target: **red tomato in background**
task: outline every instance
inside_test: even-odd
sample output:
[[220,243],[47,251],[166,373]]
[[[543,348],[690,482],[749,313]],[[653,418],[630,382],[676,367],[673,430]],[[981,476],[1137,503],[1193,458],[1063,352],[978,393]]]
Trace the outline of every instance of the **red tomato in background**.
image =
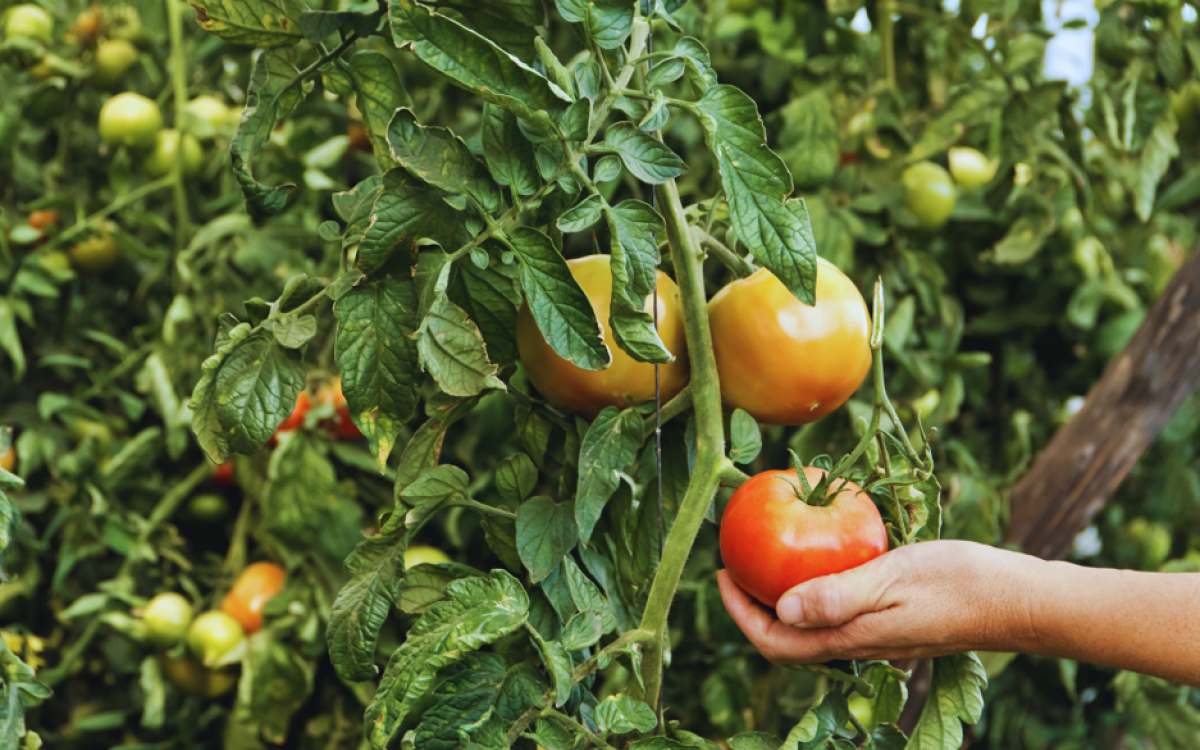
[[239,622],[246,634],[252,634],[261,629],[263,622],[263,609],[268,601],[283,590],[286,579],[286,572],[278,565],[268,562],[258,562],[250,565],[245,568],[221,603],[221,610]]
[[234,471],[234,462],[231,460],[217,465],[214,469],[212,475],[212,480],[214,484],[223,487],[231,487],[235,485],[236,481]]
[[318,395],[318,401],[323,404],[331,404],[334,408],[336,413],[334,418],[328,422],[328,427],[335,436],[341,439],[352,440],[361,437],[362,433],[352,420],[346,399],[343,393],[340,377],[330,385],[322,389]]
[[298,397],[296,405],[291,415],[282,422],[277,429],[276,433],[292,431],[303,427],[307,413],[311,410],[311,399],[306,391],[302,391]]
[[[868,562],[887,551],[888,539],[879,511],[869,497],[858,485],[848,482],[826,506],[813,506],[804,502],[797,494],[802,488],[795,470],[770,470],[752,477],[734,493],[724,511],[720,531],[720,549],[725,566],[735,583],[763,604],[774,607],[781,595],[796,585],[817,577],[842,572]],[[815,487],[826,474],[821,468],[805,467],[809,485]]]

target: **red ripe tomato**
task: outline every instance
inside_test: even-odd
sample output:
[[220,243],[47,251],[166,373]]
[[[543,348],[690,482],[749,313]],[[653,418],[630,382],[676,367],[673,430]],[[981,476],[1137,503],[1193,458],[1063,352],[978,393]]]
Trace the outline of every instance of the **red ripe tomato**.
[[330,404],[335,410],[335,417],[328,422],[328,426],[335,436],[345,440],[352,440],[361,437],[362,433],[352,420],[346,399],[343,393],[340,377],[331,384],[325,387],[318,393],[318,401],[322,404]]
[[49,227],[57,226],[58,221],[58,212],[53,209],[38,210],[31,211],[28,218],[28,224],[33,228],[37,230],[42,231]]
[[[608,255],[593,255],[568,261],[571,273],[589,299],[601,328],[601,335],[611,351],[612,363],[608,368],[598,371],[587,371],[558,356],[544,339],[527,305],[522,306],[517,318],[517,340],[521,361],[531,382],[549,402],[574,410],[591,420],[606,406],[632,407],[654,397],[655,390],[654,364],[635,361],[614,343],[609,326],[612,279]],[[664,403],[679,392],[690,379],[690,371],[679,290],[674,281],[660,270],[657,274],[659,335],[664,345],[676,358],[672,363],[660,367],[660,392]],[[653,313],[653,298],[648,294],[645,307],[647,313]]]
[[744,409],[760,423],[788,425],[806,424],[825,416],[844,403],[859,388],[871,365],[872,355],[869,343],[871,321],[864,299],[850,279],[825,259],[819,259],[815,306],[804,305],[769,271],[762,269],[723,288],[709,302],[708,309],[723,400],[731,407]]
[[292,431],[298,429],[303,426],[305,422],[305,418],[311,407],[311,400],[306,390],[302,391],[298,397],[296,405],[291,415],[282,422],[277,429],[276,433]]
[[224,487],[233,487],[236,483],[234,468],[234,462],[231,460],[217,465],[214,469],[212,475],[212,480],[214,484]]
[[246,634],[252,634],[261,629],[263,622],[263,609],[268,601],[283,590],[286,579],[286,572],[277,564],[266,562],[259,562],[247,566],[222,601],[221,610],[239,622]]
[[[858,485],[847,482],[825,506],[810,505],[801,499],[802,486],[795,470],[770,470],[752,477],[735,492],[726,507],[721,521],[720,546],[723,561],[734,582],[763,604],[773,607],[781,596],[792,587],[816,577],[838,573],[861,565],[883,554],[888,546],[886,530],[876,506]],[[804,467],[809,486],[815,487],[826,474],[821,468]],[[839,479],[829,493],[842,486]]]

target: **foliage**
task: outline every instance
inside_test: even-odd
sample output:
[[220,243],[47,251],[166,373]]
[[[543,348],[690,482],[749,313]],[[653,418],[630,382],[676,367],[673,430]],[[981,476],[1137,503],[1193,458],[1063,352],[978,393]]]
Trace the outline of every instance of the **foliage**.
[[[909,672],[878,661],[784,670],[758,658],[725,614],[716,591],[717,519],[740,472],[787,467],[789,448],[809,463],[838,464],[874,493],[897,544],[945,535],[997,544],[1006,518],[1004,495],[1133,329],[1196,239],[1199,37],[1178,3],[1109,3],[1099,11],[1096,76],[1086,94],[1040,75],[1047,34],[1036,4],[965,2],[953,15],[929,4],[726,0],[650,3],[496,0],[435,5],[198,1],[193,25],[178,2],[54,3],[51,39],[9,36],[0,48],[0,424],[15,426],[16,471],[0,471],[3,746],[254,747],[588,747],[878,748],[983,746],[1077,748],[1122,742],[1187,747],[1195,730],[1194,698],[1167,684],[1069,662],[961,654],[934,662],[931,697],[908,741],[898,729]],[[753,263],[770,269],[800,301],[813,302],[819,252],[868,291],[879,276],[887,295],[878,378],[832,416],[798,429],[758,426],[746,412],[724,413],[703,381],[663,408],[660,466],[651,405],[611,406],[590,423],[540,400],[519,365],[513,325],[524,304],[557,354],[590,371],[607,366],[614,345],[643,363],[670,360],[642,303],[660,267],[676,278],[694,322],[706,298]],[[1187,569],[1200,498],[1193,402],[1164,434],[1078,550],[1096,564]],[[264,558],[288,568],[287,587],[265,607],[266,627],[245,641],[236,696],[197,698],[172,680],[139,615],[156,593],[180,590],[199,610],[215,608],[246,564]],[[188,176],[182,147],[165,177],[151,176],[145,150],[100,139],[99,110],[121,88],[156,100],[167,126],[206,145],[198,174]],[[1000,165],[985,186],[959,192],[945,230],[923,232],[906,199],[905,167],[965,145]],[[614,279],[607,342],[563,258],[608,253]],[[318,400],[298,430],[276,433],[299,397],[339,379],[361,442],[334,439],[337,404]],[[95,75],[100,42],[132,41],[139,60],[121,76]],[[187,500],[219,489],[238,511],[222,522],[191,516]],[[455,562],[405,566],[406,548],[431,543],[450,551]],[[204,117],[187,102],[207,93],[240,109],[240,117]],[[233,458],[235,486],[213,487],[212,463]],[[870,721],[851,720],[846,698],[871,700]]]

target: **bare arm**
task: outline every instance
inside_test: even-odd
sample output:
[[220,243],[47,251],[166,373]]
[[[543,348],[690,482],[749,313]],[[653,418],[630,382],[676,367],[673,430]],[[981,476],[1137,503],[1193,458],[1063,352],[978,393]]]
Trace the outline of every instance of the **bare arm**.
[[837,658],[899,659],[936,656],[968,650],[1009,651],[1075,659],[1141,672],[1200,687],[1200,574],[1163,574],[1089,568],[1035,558],[969,542],[939,541],[897,549],[864,566],[836,575],[815,579],[790,590],[777,604],[778,618],[739,589],[723,570],[719,575],[722,596],[731,615],[763,656],[777,663],[815,663]]

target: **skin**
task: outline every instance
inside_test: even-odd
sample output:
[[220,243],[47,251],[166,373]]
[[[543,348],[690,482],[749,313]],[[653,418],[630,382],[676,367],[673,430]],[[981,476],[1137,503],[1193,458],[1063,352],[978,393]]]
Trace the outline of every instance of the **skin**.
[[222,601],[221,611],[235,619],[249,635],[261,629],[263,622],[263,610],[267,602],[282,590],[286,581],[286,573],[280,566],[266,562],[259,562],[247,566]]
[[[720,544],[722,557],[728,571],[742,588],[764,604],[774,604],[780,595],[799,582],[849,569],[879,556],[887,550],[886,531],[876,506],[857,484],[848,482],[826,506],[807,505],[797,494],[800,483],[794,470],[763,471],[743,484],[728,502],[722,518]],[[805,472],[810,487],[815,487],[826,474],[822,469],[806,467]]]
[[[608,255],[594,255],[568,261],[572,274],[590,300],[601,327],[601,336],[612,354],[612,364],[606,369],[593,372],[585,371],[557,355],[546,342],[527,306],[522,306],[517,318],[517,340],[521,360],[530,379],[541,394],[550,402],[577,412],[591,420],[606,406],[631,407],[654,397],[655,389],[654,364],[635,361],[615,344],[608,324],[612,282]],[[690,376],[679,291],[674,281],[660,271],[657,275],[659,334],[664,345],[676,357],[673,363],[659,367],[661,397],[665,403],[685,386]],[[647,313],[653,313],[653,296],[647,296],[645,308]]]
[[811,664],[836,659],[907,659],[932,657],[971,650],[1024,653],[1078,660],[1144,673],[1187,685],[1200,686],[1200,650],[1179,645],[1200,642],[1200,573],[1155,573],[1089,568],[1062,562],[1052,562],[971,542],[935,541],[898,548],[856,569],[808,581],[788,591],[777,603],[775,614],[759,605],[723,571],[718,574],[723,602],[745,635],[768,660],[778,664]]
[[723,401],[731,407],[744,409],[760,423],[790,425],[806,424],[827,415],[845,402],[857,389],[871,367],[870,316],[863,297],[850,279],[826,260],[820,258],[816,290],[816,307],[803,304],[766,268],[726,286],[709,301],[708,309]]

